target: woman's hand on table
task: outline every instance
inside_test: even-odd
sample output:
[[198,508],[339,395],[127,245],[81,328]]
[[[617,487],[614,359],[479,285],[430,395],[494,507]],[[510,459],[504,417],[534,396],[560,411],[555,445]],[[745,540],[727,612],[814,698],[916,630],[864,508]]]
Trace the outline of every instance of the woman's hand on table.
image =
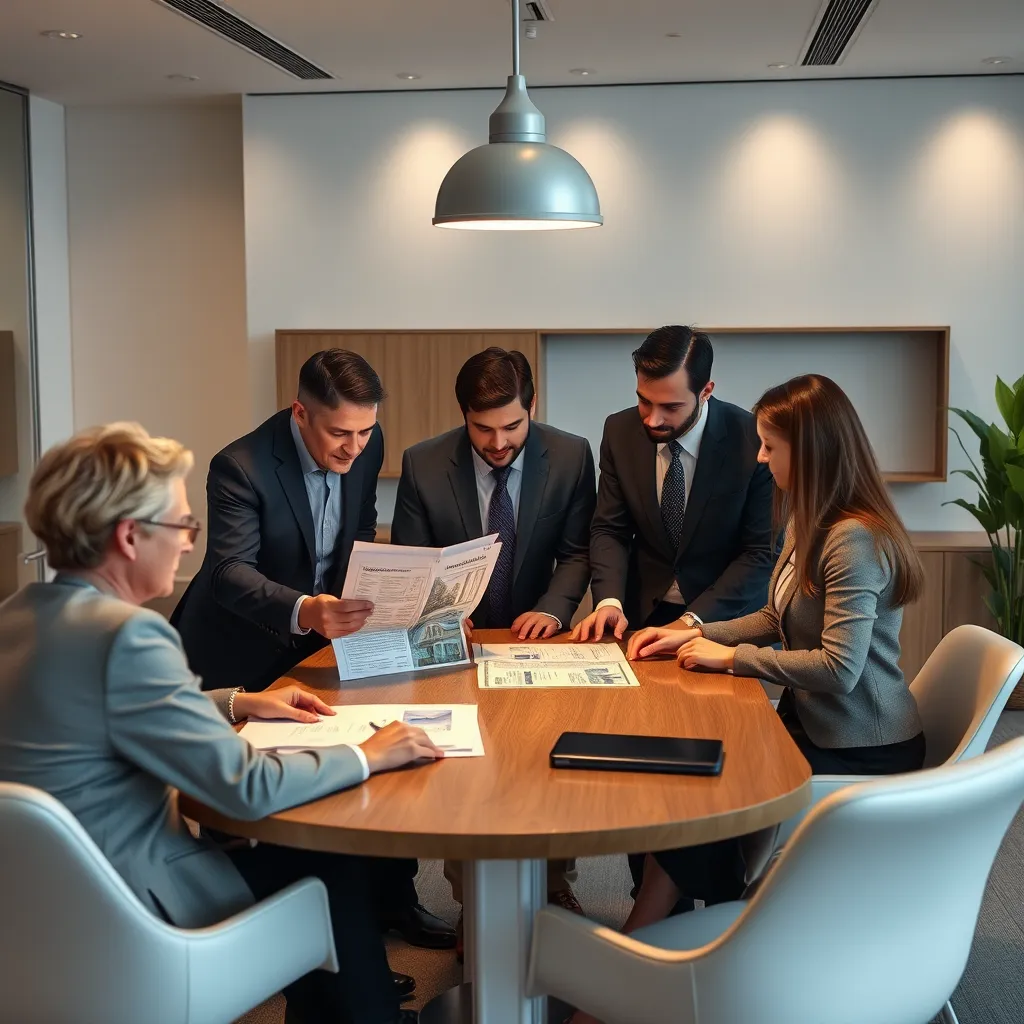
[[701,667],[722,672],[732,672],[734,664],[735,648],[716,643],[698,634],[680,646],[677,653],[677,662],[683,669],[691,669]]
[[314,694],[297,685],[290,685],[281,688],[255,693],[237,692],[234,701],[234,711],[236,719],[252,717],[267,719],[286,719],[306,723],[316,723],[321,715],[332,716],[336,713]]
[[683,644],[695,638],[702,637],[699,628],[675,628],[667,627],[647,627],[638,631],[630,638],[627,648],[627,659],[638,660],[659,655],[675,654]]
[[444,752],[435,745],[423,729],[396,721],[381,728],[360,745],[365,756],[371,774],[400,767],[414,761],[424,759],[436,759],[444,757]]

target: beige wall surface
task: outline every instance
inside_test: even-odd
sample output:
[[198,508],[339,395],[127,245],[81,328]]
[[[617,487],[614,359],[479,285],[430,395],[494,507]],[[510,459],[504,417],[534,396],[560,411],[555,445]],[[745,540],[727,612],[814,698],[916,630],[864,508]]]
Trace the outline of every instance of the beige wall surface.
[[[193,509],[205,520],[205,477],[211,455],[251,427],[247,359],[241,113],[239,106],[178,106],[164,107],[67,108],[67,144],[75,428],[116,420],[137,420],[152,433],[176,437],[194,451],[197,463],[188,488]],[[199,568],[203,547],[202,536],[195,552],[183,560],[181,573],[188,576]]]

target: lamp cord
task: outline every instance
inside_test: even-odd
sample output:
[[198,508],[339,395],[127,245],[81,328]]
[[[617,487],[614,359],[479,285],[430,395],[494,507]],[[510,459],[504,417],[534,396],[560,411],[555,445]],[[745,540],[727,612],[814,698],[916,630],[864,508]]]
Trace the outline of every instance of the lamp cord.
[[512,46],[513,68],[513,75],[519,76],[520,72],[520,37],[519,0],[511,0],[513,24],[513,41]]

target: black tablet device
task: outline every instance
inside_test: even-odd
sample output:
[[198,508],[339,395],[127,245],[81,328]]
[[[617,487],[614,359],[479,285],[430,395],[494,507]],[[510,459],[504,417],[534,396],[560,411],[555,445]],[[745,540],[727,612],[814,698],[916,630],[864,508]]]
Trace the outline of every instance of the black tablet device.
[[564,732],[549,754],[552,768],[562,768],[706,775],[716,776],[721,773],[724,756],[722,740],[575,732]]

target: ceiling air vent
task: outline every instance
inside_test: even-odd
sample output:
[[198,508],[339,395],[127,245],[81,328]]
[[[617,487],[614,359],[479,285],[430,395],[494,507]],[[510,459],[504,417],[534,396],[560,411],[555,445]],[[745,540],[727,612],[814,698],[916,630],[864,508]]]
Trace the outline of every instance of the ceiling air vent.
[[299,55],[225,7],[210,0],[153,0],[158,3],[175,11],[293,76],[305,80],[317,80],[332,79],[333,75]]
[[[548,0],[524,0],[521,4],[521,21],[528,23],[552,22],[554,18]],[[507,1],[511,7],[511,0]]]
[[853,42],[878,0],[825,0],[810,33],[802,56],[799,62],[801,66],[833,66],[841,63]]

